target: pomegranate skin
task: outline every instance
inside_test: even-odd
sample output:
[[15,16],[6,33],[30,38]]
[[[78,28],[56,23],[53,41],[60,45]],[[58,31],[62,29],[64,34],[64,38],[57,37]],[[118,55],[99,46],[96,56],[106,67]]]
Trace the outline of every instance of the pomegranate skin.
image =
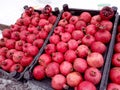
[[63,33],[61,33],[61,40],[64,42],[68,42],[71,38],[71,34],[67,32]]
[[76,40],[72,39],[68,41],[68,45],[69,49],[76,50],[78,46],[78,42]]
[[69,18],[69,23],[75,25],[78,21],[79,20],[78,16],[71,16],[70,20]]
[[69,20],[72,15],[70,12],[66,11],[64,13],[63,11],[62,18],[65,19]]
[[13,64],[11,68],[10,67],[10,72],[15,72],[13,71],[22,72],[23,71],[23,67],[19,64]]
[[112,58],[112,64],[113,66],[120,67],[120,53],[115,53]]
[[97,30],[96,31],[96,26],[93,24],[91,24],[87,26],[85,31],[87,35],[88,34],[93,35],[95,34]]
[[14,49],[15,47],[15,40],[11,39],[6,40],[6,43],[5,44],[8,49]]
[[120,33],[118,33],[116,37],[117,42],[120,42]]
[[49,38],[50,43],[54,44],[58,44],[56,43],[60,42],[60,38],[59,35],[53,34],[50,38],[50,40]]
[[80,40],[84,37],[84,33],[83,32],[79,30],[76,30],[72,32],[72,38],[76,40]]
[[117,53],[120,53],[120,42],[119,42],[117,43],[116,43],[114,47],[114,51]]
[[80,20],[75,24],[75,28],[79,30],[83,30],[86,26],[86,23],[84,21]]
[[47,54],[49,54],[50,55],[56,51],[56,49],[55,44],[47,44],[45,48],[46,55]]
[[96,85],[97,83],[98,85],[101,79],[101,73],[97,68],[91,67],[89,68],[85,71],[85,72],[84,76],[85,80],[89,81]]
[[78,85],[77,90],[97,90],[97,89],[94,84],[88,81],[84,81],[82,82]]
[[108,83],[107,88],[107,90],[120,90],[120,85],[115,83]]
[[73,66],[76,71],[82,73],[84,73],[88,67],[86,60],[82,58],[76,58],[74,61]]
[[98,68],[102,67],[104,63],[104,59],[102,55],[100,53],[94,52],[90,54],[87,56],[87,62],[89,66]]

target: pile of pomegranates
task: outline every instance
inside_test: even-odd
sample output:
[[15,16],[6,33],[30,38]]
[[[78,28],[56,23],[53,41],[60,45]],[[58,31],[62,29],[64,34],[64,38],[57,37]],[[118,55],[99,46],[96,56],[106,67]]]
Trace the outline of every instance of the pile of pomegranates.
[[109,20],[113,17],[114,13],[113,9],[109,7],[105,7],[96,15],[92,16],[90,12],[85,12],[87,11],[81,12],[79,16],[74,15],[69,11],[65,11],[63,12],[60,20],[57,27],[54,30],[54,32],[51,37],[50,35],[49,42],[46,46],[43,53],[39,56],[38,63],[33,69],[33,77],[37,80],[41,80],[45,78],[46,77],[51,78],[51,85],[54,90],[61,90],[66,89],[70,87],[74,88],[74,90],[96,90],[96,86],[100,83],[102,77],[102,73],[100,72],[100,68],[103,67],[105,61],[103,57],[104,53],[105,53],[107,48],[106,44],[110,43],[111,37],[111,32],[113,25],[113,23]]
[[44,42],[44,41],[48,35],[56,20],[57,16],[56,16],[52,14],[52,10],[51,6],[47,5],[41,10],[43,12],[41,13],[35,12],[34,8],[30,7],[26,7],[25,10],[19,19],[17,20],[15,24],[11,25],[9,29],[4,29],[2,33],[3,38],[0,39],[0,68],[8,72],[12,72],[14,71],[21,72],[25,69],[24,68],[31,64],[31,61],[32,63],[34,57],[38,54],[39,50],[42,46]]
[[116,42],[114,48],[114,53],[112,57],[112,60],[111,65],[112,63],[109,75],[109,81],[107,86],[107,90],[120,90],[120,23],[118,26],[116,38]]

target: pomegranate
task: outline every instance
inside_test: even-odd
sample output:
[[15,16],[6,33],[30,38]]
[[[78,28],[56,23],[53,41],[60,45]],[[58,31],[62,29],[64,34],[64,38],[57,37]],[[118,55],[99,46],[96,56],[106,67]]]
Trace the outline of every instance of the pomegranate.
[[119,42],[120,42],[120,33],[118,33],[116,37],[116,41]]
[[47,54],[42,54],[39,58],[38,60],[39,64],[45,67],[52,61],[51,56]]
[[48,21],[52,24],[54,24],[57,18],[55,15],[51,15],[48,19]]
[[46,31],[42,30],[40,31],[39,32],[39,37],[42,39],[46,39],[48,35],[48,33]]
[[52,60],[55,62],[59,63],[59,64],[63,62],[64,58],[63,53],[59,52],[56,52],[52,53]]
[[67,50],[64,55],[64,59],[67,61],[71,62],[71,63],[75,61],[73,60],[75,60],[77,56],[74,50]]
[[31,24],[35,26],[37,26],[39,22],[40,18],[38,17],[33,17],[31,21]]
[[51,84],[52,88],[54,88],[56,90],[62,90],[64,87],[64,89],[68,87],[66,84],[66,79],[62,74],[59,74],[55,75],[52,79]]
[[52,11],[52,7],[50,5],[46,5],[43,9],[43,13],[47,15],[51,15],[50,14]]
[[23,30],[25,31],[21,31],[19,34],[21,40],[26,41],[28,34],[29,36],[29,31]]
[[93,52],[97,52],[102,54],[106,51],[107,47],[106,47],[104,43],[103,45],[103,43],[99,41],[96,41],[92,43],[90,47]]
[[15,47],[15,40],[11,39],[7,39],[9,40],[6,40],[5,44],[8,49],[14,49]]
[[60,36],[56,34],[53,34],[49,39],[50,43],[54,44],[58,44],[56,43],[60,42]]
[[33,41],[33,45],[39,48],[41,48],[44,42],[44,40],[42,39],[37,39]]
[[48,15],[46,15],[42,13],[41,13],[39,17],[41,18],[39,19],[48,19]]
[[16,51],[16,49],[11,49],[7,51],[6,56],[8,59],[13,59],[13,55]]
[[95,35],[95,39],[98,41],[100,41],[106,44],[107,43],[111,40],[111,33],[109,31],[105,30],[100,30],[96,32]]
[[17,50],[21,50],[22,51],[23,50],[23,46],[25,42],[26,41],[20,40],[18,41],[16,41],[15,46],[16,51]]
[[0,55],[0,64],[1,66],[1,62],[5,60],[6,58],[4,56]]
[[72,15],[70,12],[66,11],[64,13],[63,11],[62,18],[68,20],[69,20]]
[[76,58],[74,61],[73,66],[75,70],[76,71],[82,73],[84,73],[88,67],[87,62],[85,59],[81,58]]
[[79,16],[80,20],[86,21],[84,22],[88,23],[90,22],[92,16],[91,15],[89,12],[83,12],[80,14],[80,18]]
[[61,40],[64,42],[68,42],[71,38],[71,34],[67,32],[63,33],[61,35]]
[[44,78],[45,76],[45,71],[43,66],[39,65],[38,65],[34,67],[33,71],[33,75],[36,80],[40,80]]
[[107,88],[107,90],[120,90],[120,85],[115,83],[108,83]]
[[23,28],[23,26],[20,26],[16,24],[14,24],[10,26],[11,32],[17,31],[21,31],[21,28]]
[[72,38],[76,40],[80,40],[84,37],[84,33],[83,32],[79,30],[76,30],[72,32]]
[[83,45],[79,45],[76,51],[77,51],[78,56],[81,58],[85,58],[90,52],[89,48],[87,47],[89,46]]
[[40,27],[44,27],[45,25],[49,24],[49,21],[45,19],[40,19],[38,24]]
[[87,26],[85,31],[87,35],[88,34],[93,35],[95,34],[97,30],[95,25],[93,24],[91,24]]
[[[36,33],[37,34],[38,33],[38,29],[34,26],[30,24],[27,30],[31,33]],[[39,26],[38,25],[38,27],[39,27]]]
[[67,43],[66,43],[62,41],[58,43],[56,47],[56,48],[58,52],[62,52],[63,53],[67,51]]
[[75,25],[78,21],[79,20],[78,16],[71,16],[70,20],[69,18],[69,23]]
[[44,30],[48,33],[50,32],[53,26],[53,25],[49,23],[50,24],[48,24],[44,26]]
[[84,76],[85,80],[89,81],[96,85],[97,83],[98,85],[101,79],[101,73],[97,68],[91,67],[89,68],[85,71],[85,72]]
[[12,65],[13,67],[14,62],[10,59],[5,59],[5,60],[1,62],[1,68],[6,71],[9,71],[11,67]]
[[22,59],[24,55],[25,54],[21,51],[15,51],[15,53],[13,53],[13,60],[15,63],[19,63]]
[[90,46],[95,40],[94,36],[90,35],[91,34],[86,34],[82,39],[82,43],[88,46]]
[[2,36],[8,38],[12,37],[11,36],[11,32],[10,29],[4,29],[2,32]]
[[82,75],[80,73],[76,72],[72,72],[68,74],[66,78],[67,79],[67,83],[69,86],[74,87],[78,86],[80,82],[81,83],[83,80]]
[[31,18],[29,17],[24,17],[26,18],[22,18],[22,21],[23,25],[28,26],[31,22]]
[[83,30],[86,26],[86,23],[83,21],[82,20],[78,21],[75,25],[75,28],[79,30]]
[[104,7],[100,10],[100,14],[101,18],[107,20],[111,19],[114,15],[114,10],[110,7],[106,6]]
[[102,55],[101,54],[96,52],[94,52],[90,53],[87,57],[87,61],[88,65],[94,67],[98,68],[102,67],[104,63],[104,59]]
[[97,89],[94,84],[88,81],[85,81],[81,82],[78,86],[76,90],[97,90]]
[[68,42],[68,45],[69,49],[76,50],[78,46],[78,42],[76,40],[72,39],[71,38]]
[[119,34],[120,31],[120,26],[119,24],[117,30]]
[[3,47],[5,46],[5,42],[4,38],[1,38],[0,41],[0,46]]
[[112,61],[112,65],[117,66],[115,67],[120,67],[120,53],[115,53],[114,55],[113,53]]
[[52,77],[59,73],[59,64],[55,62],[50,62],[52,63],[49,63],[45,69],[45,74],[46,72],[47,77]]
[[27,52],[27,48],[30,46],[32,46],[32,44],[30,43],[24,43],[23,46],[23,51],[26,52]]
[[119,42],[117,43],[116,43],[114,47],[114,51],[117,53],[120,53],[120,42]]
[[66,19],[61,19],[58,24],[60,26],[65,27],[68,23]]
[[60,65],[60,70],[61,74],[65,76],[69,74],[69,73],[73,71],[73,68],[71,63],[67,61],[63,61]]
[[18,40],[19,40],[19,32],[17,31],[15,31],[11,33],[11,39]]
[[55,26],[54,32],[55,34],[59,34],[64,32],[64,28],[61,26],[57,26],[56,28]]
[[32,42],[36,39],[36,35],[34,34],[29,34],[26,39],[28,43],[34,43]]
[[20,64],[24,67],[25,67],[29,65],[30,65],[33,60],[33,57],[31,56],[23,56],[22,60],[21,58]]
[[23,66],[22,68],[21,64],[13,64],[11,68],[10,67],[10,72],[15,72],[13,71],[22,72],[23,70]]
[[102,19],[101,19],[100,15],[94,15],[91,19],[90,23],[96,25],[94,26],[99,27],[100,23]]
[[73,24],[67,24],[65,27],[65,31],[71,33],[75,30],[75,28]]
[[45,48],[46,55],[47,54],[51,54],[55,52],[56,50],[55,44],[47,44]]
[[7,50],[8,52],[8,48],[4,47],[3,47],[1,48],[0,49],[0,55],[5,56],[6,56]]

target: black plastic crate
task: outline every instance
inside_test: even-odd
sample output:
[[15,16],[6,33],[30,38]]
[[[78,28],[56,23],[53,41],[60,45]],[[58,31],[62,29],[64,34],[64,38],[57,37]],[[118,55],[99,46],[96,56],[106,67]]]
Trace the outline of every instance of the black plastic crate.
[[[25,71],[29,69],[30,66],[31,68],[31,65],[33,65],[36,59],[41,51],[41,50],[44,46],[47,40],[46,40],[48,37],[49,39],[49,34],[53,32],[50,32],[53,31],[54,27],[57,25],[57,21],[58,21],[57,19],[53,26],[46,39],[45,38],[44,43],[41,48],[40,48],[38,53],[33,59],[33,60],[30,65],[24,68],[26,69],[22,70],[24,71],[20,73],[15,71],[16,72],[12,72],[10,73],[6,71],[4,71],[4,70],[0,68],[0,72],[4,74],[5,75],[6,75],[10,78],[12,78],[16,80],[21,80],[21,79],[23,76],[25,72]],[[56,16],[57,18],[56,19],[60,18],[59,17],[60,12],[58,8],[57,7],[53,9],[55,10],[51,12],[53,13],[52,14]],[[34,11],[39,13],[40,14],[43,12],[40,10],[34,10]],[[24,6],[24,10],[25,9],[29,6]]]
[[109,77],[109,73],[111,68],[113,67],[111,62],[113,54],[114,54],[114,46],[116,42],[116,36],[118,32],[117,33],[117,28],[119,24],[120,26],[120,16],[117,16],[116,19],[115,25],[116,24],[114,27],[114,31],[113,32],[114,34],[110,43],[110,44],[107,56],[106,61],[105,68],[103,72],[105,74],[103,75],[104,79],[103,78],[101,82],[102,82],[101,88],[100,86],[101,90],[106,90],[107,88],[107,84],[110,82]]
[[[26,71],[23,78],[27,80],[28,80],[36,85],[41,87],[45,89],[46,90],[54,90],[50,85],[50,79],[46,77],[46,78],[40,81],[35,80],[32,75],[32,71],[34,67],[34,66],[38,64],[38,59],[41,54],[44,53],[44,49],[47,44],[49,43],[49,40],[50,34],[46,41],[46,45],[45,43],[44,46],[41,50],[42,51],[38,54],[38,58],[37,56],[36,59],[33,65],[32,64],[28,71]],[[79,14],[85,11],[88,12],[93,16],[94,15],[100,14],[99,13],[100,10],[91,10],[87,9],[89,10],[83,9],[81,9],[69,8],[67,4],[64,4],[63,6],[63,10],[61,12],[59,16],[60,16],[58,20],[58,22],[61,18],[61,16],[64,11],[68,11],[72,13],[72,15],[77,15],[75,16],[81,15]],[[113,18],[110,20],[113,22],[113,26],[114,26],[112,29],[112,33],[111,31],[112,35],[112,39],[113,38],[115,33],[113,32],[117,29],[114,28],[116,28],[117,18],[116,17],[118,16],[117,12],[117,8],[115,7],[113,7],[115,14]],[[104,56],[104,60],[106,61],[106,58],[108,58],[107,54],[108,52],[108,50],[111,45],[111,42],[113,41],[109,42],[109,44],[107,44],[107,49],[103,56]],[[102,82],[103,80],[103,76],[99,85],[98,83],[97,87],[96,85],[97,89],[98,90],[104,90],[99,87],[102,87],[102,84],[100,84],[104,82]],[[104,67],[103,65],[102,69],[101,67],[100,70],[102,74],[103,75],[104,75],[103,72],[105,68]],[[69,88],[69,90],[73,90],[73,88]],[[51,32],[51,36],[52,34],[54,30],[52,31]],[[104,64],[105,66],[105,63],[108,63],[106,62],[104,62]]]

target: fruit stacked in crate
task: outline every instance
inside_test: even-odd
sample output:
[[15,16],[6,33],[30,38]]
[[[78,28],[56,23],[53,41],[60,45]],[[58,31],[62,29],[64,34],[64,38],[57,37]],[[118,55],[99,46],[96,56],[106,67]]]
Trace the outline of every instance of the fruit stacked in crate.
[[89,12],[84,12],[84,11],[78,15],[72,14],[72,12],[68,10],[69,11],[63,11],[59,22],[57,27],[54,30],[54,32],[51,37],[50,35],[49,42],[45,47],[44,51],[39,57],[37,65],[33,68],[33,73],[32,71],[33,77],[37,80],[41,80],[47,77],[51,78],[51,84],[52,88],[56,90],[60,90],[67,89],[69,86],[74,88],[76,90],[89,90],[97,90],[96,86],[100,83],[102,77],[102,73],[100,70],[103,66],[105,62],[104,57],[104,55],[107,49],[107,44],[110,42],[111,38],[111,33],[113,26],[111,19],[114,15],[114,12],[112,8],[108,7],[103,7],[98,14],[93,15]]
[[34,8],[25,6],[25,10],[21,16],[16,22],[15,24],[11,25],[9,29],[4,29],[2,32],[2,36],[3,36],[0,40],[0,65],[1,69],[2,69],[8,72],[14,72],[12,71],[22,72],[25,68],[26,67],[31,64],[31,63],[36,55],[38,54],[39,50],[42,46],[44,42],[44,41],[48,35],[52,28],[57,18],[57,16],[53,15],[52,12],[52,8],[48,5],[47,5],[41,10],[39,10],[35,11]]

